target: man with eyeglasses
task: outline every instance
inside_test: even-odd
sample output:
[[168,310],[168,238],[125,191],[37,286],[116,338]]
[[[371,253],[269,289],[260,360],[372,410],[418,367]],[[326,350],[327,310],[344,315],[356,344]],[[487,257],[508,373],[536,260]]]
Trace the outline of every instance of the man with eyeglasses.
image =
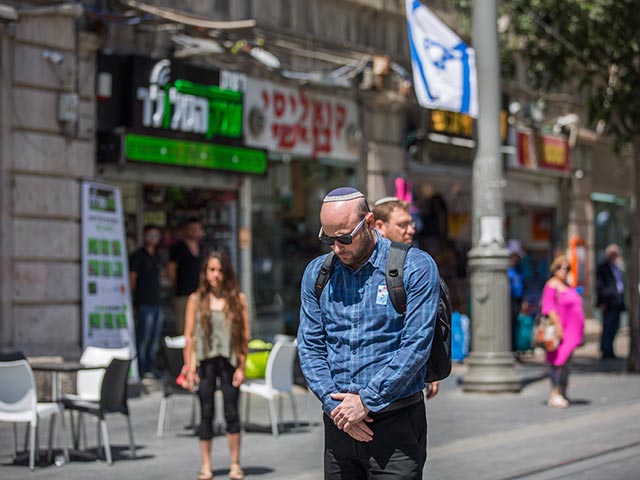
[[[408,202],[401,200],[396,197],[384,197],[375,202],[372,211],[374,215],[374,225],[384,238],[401,243],[412,244],[414,235],[416,232],[415,224],[409,210],[410,206]],[[425,384],[426,394],[427,399],[431,399],[437,395],[439,388],[439,382],[429,382]]]
[[318,300],[315,290],[317,278],[327,255],[314,259],[306,268],[302,282],[300,324],[298,335],[299,358],[308,385],[322,403],[325,434],[324,479],[421,479],[426,457],[427,426],[423,391],[427,359],[434,333],[439,296],[438,270],[434,260],[425,252],[415,248],[408,251],[403,271],[407,301],[404,315],[397,313],[388,295],[385,270],[390,244],[375,228],[373,215],[362,193],[352,188],[342,187],[332,191],[324,198],[320,213],[321,228],[318,240],[331,247],[337,260]]
[[416,232],[415,223],[409,211],[410,206],[408,202],[400,200],[396,197],[384,197],[375,202],[372,211],[374,215],[374,221],[376,229],[386,238],[392,241],[409,244],[412,244],[413,238]]

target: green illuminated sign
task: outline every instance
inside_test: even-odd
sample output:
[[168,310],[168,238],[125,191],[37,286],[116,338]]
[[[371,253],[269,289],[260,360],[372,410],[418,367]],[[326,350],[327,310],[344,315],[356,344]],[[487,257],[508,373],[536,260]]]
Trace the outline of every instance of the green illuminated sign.
[[157,62],[151,70],[149,86],[136,88],[136,99],[142,103],[141,122],[143,127],[169,130],[191,134],[201,135],[210,140],[218,136],[234,139],[242,138],[242,96],[240,92],[223,89],[217,86],[194,83],[186,80],[178,79],[172,83],[168,82],[172,62],[165,59]]
[[191,141],[170,139],[132,134],[127,134],[125,140],[125,147],[126,157],[130,160],[143,162],[158,163],[170,165],[192,167],[248,173],[261,174],[266,171],[267,161],[266,153],[261,150]]

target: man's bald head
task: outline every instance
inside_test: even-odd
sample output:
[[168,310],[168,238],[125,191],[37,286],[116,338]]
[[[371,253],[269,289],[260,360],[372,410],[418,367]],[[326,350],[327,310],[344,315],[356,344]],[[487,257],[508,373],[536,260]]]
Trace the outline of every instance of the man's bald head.
[[335,241],[332,248],[342,263],[357,268],[369,257],[376,243],[376,239],[373,229],[373,217],[370,213],[368,204],[363,194],[357,190],[350,187],[342,187],[331,191],[324,199],[320,213],[320,219],[322,226],[322,233],[327,236],[332,237],[351,234],[360,222],[364,222],[360,229],[353,235],[352,244],[345,244]]
[[328,193],[323,200],[323,203],[320,214],[322,226],[327,228],[331,224],[337,225],[342,224],[343,226],[352,222],[356,217],[359,222],[370,210],[368,204],[364,195],[359,191],[350,187],[339,187]]

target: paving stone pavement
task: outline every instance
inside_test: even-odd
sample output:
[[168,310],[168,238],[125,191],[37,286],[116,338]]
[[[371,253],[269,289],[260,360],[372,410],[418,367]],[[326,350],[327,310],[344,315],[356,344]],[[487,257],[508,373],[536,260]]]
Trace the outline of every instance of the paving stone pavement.
[[[570,387],[571,406],[564,410],[551,409],[544,404],[549,387],[542,355],[527,354],[515,366],[525,385],[521,393],[496,395],[463,393],[459,382],[468,366],[456,364],[451,377],[444,381],[437,397],[427,402],[429,430],[428,459],[424,479],[548,480],[553,479],[625,479],[640,478],[640,375],[625,373],[625,360],[599,361],[595,342],[589,342],[576,352]],[[47,428],[40,432],[40,459],[34,472],[28,471],[26,454],[20,454],[16,462],[12,460],[12,427],[0,422],[0,479],[46,478],[51,479],[195,479],[199,464],[198,444],[192,430],[184,427],[190,416],[190,398],[180,396],[174,403],[172,421],[163,438],[156,437],[156,424],[161,396],[155,384],[147,382],[146,392],[129,400],[137,450],[136,459],[129,456],[125,421],[116,414],[107,419],[114,457],[113,467],[95,458],[95,426],[90,422],[87,429],[90,448],[88,453],[73,452],[70,463],[58,467],[47,464],[45,452]],[[278,438],[270,433],[266,403],[256,397],[251,403],[251,423],[243,438],[242,461],[248,479],[310,480],[322,478],[322,445],[321,414],[318,401],[300,387],[294,396],[302,424],[294,426],[290,407],[285,400],[283,406],[285,429]],[[227,447],[223,435],[214,438],[213,461],[215,478],[228,478]],[[616,346],[620,354],[624,354],[628,339],[620,334]],[[19,428],[20,450],[25,429]]]

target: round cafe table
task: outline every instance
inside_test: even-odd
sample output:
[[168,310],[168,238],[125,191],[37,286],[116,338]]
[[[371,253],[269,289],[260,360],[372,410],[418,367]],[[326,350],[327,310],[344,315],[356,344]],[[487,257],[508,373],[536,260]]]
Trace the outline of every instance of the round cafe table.
[[86,366],[77,361],[64,360],[64,361],[29,362],[32,370],[37,371],[51,372],[51,401],[58,402],[62,400],[59,375],[61,373],[71,373],[83,370],[90,370],[106,368],[106,366]]

